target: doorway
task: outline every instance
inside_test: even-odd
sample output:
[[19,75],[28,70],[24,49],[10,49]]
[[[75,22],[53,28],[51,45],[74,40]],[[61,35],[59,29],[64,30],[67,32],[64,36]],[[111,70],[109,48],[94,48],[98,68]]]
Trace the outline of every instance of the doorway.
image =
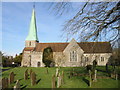
[[37,65],[37,67],[40,67],[40,62],[38,62]]

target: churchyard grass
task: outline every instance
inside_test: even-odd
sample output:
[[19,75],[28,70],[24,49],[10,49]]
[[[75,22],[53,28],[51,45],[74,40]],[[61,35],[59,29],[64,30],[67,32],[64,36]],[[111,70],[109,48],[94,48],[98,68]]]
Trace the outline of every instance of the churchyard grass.
[[[63,70],[64,72],[64,81],[65,83],[61,85],[61,87],[59,88],[118,88],[118,81],[120,80],[116,80],[114,79],[109,77],[105,71],[105,67],[98,67],[96,68],[98,71],[97,75],[98,79],[97,77],[97,82],[93,82],[91,87],[89,87],[88,82],[89,84],[89,76],[88,72],[85,67],[73,67],[75,68],[69,67],[62,67],[61,69],[60,67],[60,71],[61,75]],[[47,69],[44,67],[18,67],[2,72],[2,78],[5,77],[9,77],[10,72],[14,72],[15,76],[15,81],[19,80],[22,90],[24,88],[51,88],[52,86],[52,77],[55,73],[56,69],[55,67],[49,68],[48,69],[48,75],[46,72]],[[24,73],[27,68],[28,70],[28,74],[30,75],[29,71],[30,71],[31,68],[36,74],[36,80],[37,84],[33,86],[31,84],[30,76],[28,76],[28,80],[24,80]],[[15,82],[13,84],[9,85],[9,89],[10,88],[14,87],[15,83]],[[70,72],[74,72],[74,73],[70,78]],[[110,67],[110,70],[112,70],[112,67]],[[100,76],[105,76],[103,77]]]

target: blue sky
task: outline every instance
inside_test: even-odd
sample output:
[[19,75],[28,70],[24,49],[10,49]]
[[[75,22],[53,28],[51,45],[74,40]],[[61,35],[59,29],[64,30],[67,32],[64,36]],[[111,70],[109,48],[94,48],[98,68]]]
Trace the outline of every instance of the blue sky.
[[[28,34],[30,22],[32,12],[33,4],[32,2],[28,3],[29,2],[15,2],[17,3],[11,2],[3,2],[2,5],[2,50],[5,54],[9,55],[13,55],[21,53],[23,49],[25,44],[25,40]],[[62,26],[66,20],[70,18],[74,13],[75,12],[71,12],[60,17],[59,16],[55,16],[51,10],[47,10],[50,4],[51,3],[39,2],[35,3],[36,6],[35,6],[37,26],[37,30],[38,34],[39,42],[66,42],[64,41],[66,40],[61,37],[62,31],[61,32]],[[73,8],[76,8],[77,6],[77,2],[76,5],[73,6]]]

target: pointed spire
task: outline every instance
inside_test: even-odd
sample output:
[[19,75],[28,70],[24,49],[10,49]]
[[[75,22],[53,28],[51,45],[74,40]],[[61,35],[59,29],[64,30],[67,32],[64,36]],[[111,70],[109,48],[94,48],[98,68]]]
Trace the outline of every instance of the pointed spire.
[[34,40],[38,41],[37,32],[36,22],[35,11],[35,5],[33,5],[33,8],[31,20],[29,31],[29,33],[26,39],[26,40],[30,40],[28,41]]

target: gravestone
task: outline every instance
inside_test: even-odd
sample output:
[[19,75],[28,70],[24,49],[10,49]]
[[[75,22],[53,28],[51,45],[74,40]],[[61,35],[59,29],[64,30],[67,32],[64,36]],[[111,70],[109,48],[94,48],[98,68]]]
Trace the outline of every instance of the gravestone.
[[9,82],[8,84],[9,81],[7,77],[6,80],[6,88],[8,88]]
[[116,74],[114,76],[115,80],[118,80],[118,74],[116,70],[114,74]]
[[8,78],[2,78],[2,87],[3,89],[8,88]]
[[115,77],[115,79],[118,80],[118,74],[116,72]]
[[31,84],[32,86],[36,84],[36,76],[35,72],[32,72],[31,77]]
[[96,75],[97,77],[97,70],[95,70],[94,75],[94,80],[92,81],[96,82],[97,80]]
[[9,76],[9,84],[14,83],[14,72],[11,72]]
[[24,80],[27,80],[28,78],[28,68],[24,73]]
[[14,90],[20,90],[20,84],[18,79],[14,87]]
[[62,71],[61,82],[63,85],[64,83],[64,71]]
[[2,78],[2,89],[7,88],[5,87],[6,83],[5,78]]
[[59,78],[60,80],[59,81],[61,87],[62,84],[62,76],[60,74]]
[[60,69],[56,68],[56,77],[58,77],[59,70]]
[[55,75],[53,75],[52,80],[52,88],[55,88]]
[[59,72],[57,79],[57,87],[58,89],[61,85],[61,77]]
[[89,86],[91,87],[92,80],[91,75],[91,70],[89,70],[89,78],[90,76],[89,81]]

